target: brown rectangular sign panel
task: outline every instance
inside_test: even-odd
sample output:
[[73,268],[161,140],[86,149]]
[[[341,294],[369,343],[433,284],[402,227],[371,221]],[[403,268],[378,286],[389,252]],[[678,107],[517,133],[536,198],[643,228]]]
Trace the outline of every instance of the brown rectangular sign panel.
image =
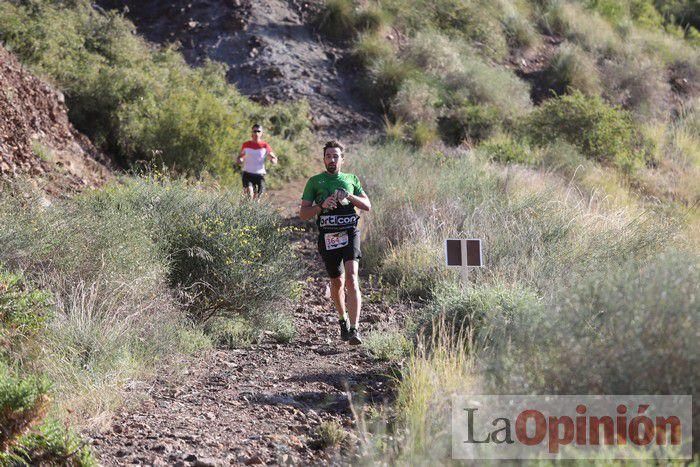
[[455,239],[446,239],[446,260],[448,266],[463,266],[462,251],[462,244],[461,240]]
[[482,266],[481,247],[481,241],[477,239],[467,239],[466,242],[467,262],[467,266],[473,266],[475,267]]

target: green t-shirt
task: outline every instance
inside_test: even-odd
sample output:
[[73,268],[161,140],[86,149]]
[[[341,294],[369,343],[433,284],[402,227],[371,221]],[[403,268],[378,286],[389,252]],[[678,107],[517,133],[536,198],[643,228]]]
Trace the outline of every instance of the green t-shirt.
[[[347,173],[329,174],[328,172],[324,172],[311,177],[307,182],[302,195],[302,200],[310,201],[316,204],[321,204],[324,200],[338,189],[342,188],[350,194],[360,196],[365,194],[358,179],[355,175]],[[356,229],[358,217],[354,207],[351,203],[345,206],[339,205],[333,210],[321,213],[317,219],[317,224],[321,232],[329,232],[341,230],[351,230]]]

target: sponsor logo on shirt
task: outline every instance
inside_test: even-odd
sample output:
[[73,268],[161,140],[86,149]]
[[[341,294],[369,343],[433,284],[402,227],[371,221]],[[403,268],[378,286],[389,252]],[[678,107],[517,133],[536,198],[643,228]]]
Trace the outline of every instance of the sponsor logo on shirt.
[[351,214],[347,215],[324,215],[320,216],[319,225],[321,228],[342,227],[352,227],[356,226],[359,216],[355,214]]

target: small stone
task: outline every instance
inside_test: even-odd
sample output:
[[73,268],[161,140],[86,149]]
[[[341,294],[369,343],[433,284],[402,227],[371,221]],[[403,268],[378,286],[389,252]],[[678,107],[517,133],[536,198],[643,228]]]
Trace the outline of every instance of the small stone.
[[263,464],[263,462],[259,455],[254,455],[246,460],[244,463],[246,464],[244,465],[252,465]]
[[194,467],[216,467],[222,464],[217,459],[211,458],[200,458],[202,459],[197,459],[194,463]]

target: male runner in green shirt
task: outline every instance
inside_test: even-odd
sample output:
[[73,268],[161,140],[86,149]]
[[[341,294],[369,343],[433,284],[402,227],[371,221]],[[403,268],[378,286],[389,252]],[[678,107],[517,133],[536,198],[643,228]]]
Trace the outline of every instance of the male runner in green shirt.
[[[340,171],[344,160],[343,147],[338,141],[328,141],[323,148],[326,171],[312,177],[308,180],[303,192],[299,215],[302,220],[308,220],[317,215],[317,224],[319,229],[318,248],[331,280],[331,297],[338,312],[342,340],[358,346],[362,342],[357,331],[361,305],[361,297],[358,278],[358,262],[361,257],[359,229],[357,223],[359,219],[355,208],[366,211],[371,210],[371,203],[363,190],[357,177]],[[347,294],[347,309],[350,324],[345,316]]]

